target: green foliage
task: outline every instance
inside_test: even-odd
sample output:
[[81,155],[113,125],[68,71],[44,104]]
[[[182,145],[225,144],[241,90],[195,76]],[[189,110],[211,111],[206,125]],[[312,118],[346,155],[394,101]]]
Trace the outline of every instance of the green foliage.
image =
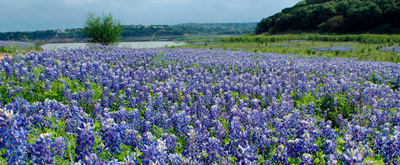
[[335,15],[333,6],[332,5],[326,4],[318,4],[320,5],[311,6],[309,9],[309,11],[303,21],[304,22],[298,22],[303,25],[301,27],[306,30],[310,29],[311,30],[317,29],[320,24]]
[[[289,53],[299,55],[304,58],[311,58],[308,56],[324,56],[332,58],[336,57],[355,58],[362,60],[367,60],[388,61],[397,63],[400,62],[400,53],[389,51],[380,51],[381,47],[393,46],[397,46],[400,41],[400,35],[388,35],[368,34],[346,35],[331,35],[309,34],[304,33],[304,34],[275,35],[255,36],[234,37],[215,40],[212,42],[221,42],[225,44],[207,45],[184,45],[174,47],[176,48],[183,48],[210,49],[211,46],[214,49],[226,49],[230,48],[235,51],[244,51],[272,53]],[[345,52],[335,51],[319,51],[312,49],[318,47],[353,47],[354,51]],[[291,46],[280,46],[278,45],[293,45]]]
[[365,31],[379,33],[399,32],[397,28],[400,28],[400,2],[392,0],[350,0],[308,0],[304,1],[301,1],[292,7],[286,8],[280,12],[267,18],[263,18],[256,28],[257,35],[266,32],[273,33],[289,31],[313,31],[318,29],[327,32],[343,33]]
[[301,7],[307,5],[307,2],[305,1],[301,1],[297,3],[293,6],[296,7]]
[[40,51],[43,49],[39,46],[33,46],[25,48],[17,46],[18,45],[14,45],[10,47],[8,46],[6,46],[0,47],[0,52],[7,53],[12,53],[12,54],[17,52],[21,52],[26,51],[24,52],[36,51]]
[[269,30],[270,24],[271,26],[272,20],[269,18],[263,18],[260,23],[259,22],[256,28],[255,27],[256,31],[256,34],[259,34],[263,32],[268,32]]
[[284,15],[278,18],[275,22],[275,30],[280,31],[284,31],[289,29],[292,25],[292,21],[290,20],[291,16],[291,14],[284,14]]
[[122,32],[122,28],[121,21],[119,20],[115,20],[112,15],[113,14],[105,15],[103,12],[103,17],[97,16],[92,12],[87,13],[87,18],[85,22],[85,26],[82,32],[84,34],[92,39],[93,40],[89,40],[89,42],[96,43],[98,43],[102,45],[108,45],[117,43],[120,38],[120,36]]
[[356,1],[356,3],[352,3],[350,6],[349,11],[348,11],[346,20],[350,28],[355,29],[362,30],[366,30],[369,28],[373,27],[377,27],[378,20],[380,19],[382,15],[382,11],[379,7],[379,6],[374,3],[369,1],[361,3]]
[[330,18],[325,22],[324,22],[318,26],[318,28],[325,32],[339,31],[344,25],[345,27],[345,23],[343,15],[338,15]]

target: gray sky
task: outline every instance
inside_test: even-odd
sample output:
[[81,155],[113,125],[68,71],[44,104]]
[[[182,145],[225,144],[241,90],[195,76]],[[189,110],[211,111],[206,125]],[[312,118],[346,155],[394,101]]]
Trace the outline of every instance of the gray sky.
[[0,0],[0,32],[17,31],[30,31],[54,29],[81,28],[89,11],[92,11],[99,15],[103,12],[107,14],[111,11],[115,18],[119,19],[126,25],[136,25],[140,24],[145,25],[168,25],[191,22],[198,23],[219,23],[242,22],[258,22],[263,18],[267,17],[280,11],[286,7],[290,7],[301,0],[202,0]]

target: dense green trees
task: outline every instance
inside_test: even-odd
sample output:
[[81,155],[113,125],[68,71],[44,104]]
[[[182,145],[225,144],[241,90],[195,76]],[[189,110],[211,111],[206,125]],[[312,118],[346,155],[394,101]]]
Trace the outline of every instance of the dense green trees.
[[365,30],[369,29],[374,28],[378,25],[378,21],[379,21],[382,15],[382,11],[374,2],[368,1],[366,2],[358,2],[351,4],[351,5],[347,13],[347,24],[348,24],[350,28],[354,29]]
[[400,28],[400,1],[394,0],[306,0],[298,2],[294,7],[285,8],[280,12],[269,17],[261,20],[256,29],[256,33],[259,34],[266,32],[271,33],[281,32],[290,30],[299,31],[317,31],[315,30],[326,32],[352,32],[367,31],[392,32],[399,28]]
[[273,21],[269,18],[263,18],[256,28],[256,33],[260,33],[265,32],[269,30],[268,27],[271,27],[271,22]]

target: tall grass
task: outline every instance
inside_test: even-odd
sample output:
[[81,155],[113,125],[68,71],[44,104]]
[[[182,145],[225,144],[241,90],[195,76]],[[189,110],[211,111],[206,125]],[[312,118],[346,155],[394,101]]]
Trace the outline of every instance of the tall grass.
[[234,37],[219,39],[216,41],[225,42],[256,42],[260,43],[277,42],[296,40],[321,41],[336,42],[358,42],[366,44],[387,44],[392,46],[396,43],[400,43],[400,35],[392,35],[370,34],[359,34],[337,35],[332,35],[310,34],[289,34],[287,35],[277,35],[257,36],[253,36],[249,35],[241,37]]
[[[214,44],[212,49],[219,49],[241,51],[273,53],[285,54],[289,53],[299,55],[336,57],[349,58],[355,58],[363,60],[387,61],[396,63],[400,63],[400,53],[389,51],[381,51],[381,48],[396,45],[398,45],[400,41],[400,35],[384,35],[370,34],[348,35],[331,35],[309,34],[291,34],[287,35],[279,35],[257,36],[253,36],[233,37],[214,40],[208,40],[214,42],[221,42],[221,44]],[[350,47],[354,50],[348,52],[342,51],[322,51],[313,49],[319,47],[323,48],[336,47]],[[206,44],[200,45],[189,45],[179,46],[175,47],[177,48],[183,47],[190,48],[210,49],[211,46]]]
[[41,45],[45,44],[41,42],[30,43],[24,42],[2,41],[0,41],[0,52],[5,53],[13,53],[27,51],[27,52],[32,51],[38,51],[38,52],[42,50]]

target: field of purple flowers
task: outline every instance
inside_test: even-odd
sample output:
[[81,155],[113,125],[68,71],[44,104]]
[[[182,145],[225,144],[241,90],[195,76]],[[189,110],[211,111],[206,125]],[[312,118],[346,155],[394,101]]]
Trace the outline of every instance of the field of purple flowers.
[[200,49],[133,49],[110,47],[97,47],[90,49],[60,49],[54,51],[31,52],[23,56],[6,57],[0,61],[0,138],[1,164],[200,164],[372,164],[376,163],[399,164],[400,151],[400,65],[389,62],[378,62],[344,58],[302,57],[291,55]]
[[34,50],[39,51],[42,49],[36,45],[37,44],[24,42],[10,41],[1,41],[0,39],[0,52],[10,53],[14,53],[21,50],[21,53],[24,50],[29,50],[27,51]]

